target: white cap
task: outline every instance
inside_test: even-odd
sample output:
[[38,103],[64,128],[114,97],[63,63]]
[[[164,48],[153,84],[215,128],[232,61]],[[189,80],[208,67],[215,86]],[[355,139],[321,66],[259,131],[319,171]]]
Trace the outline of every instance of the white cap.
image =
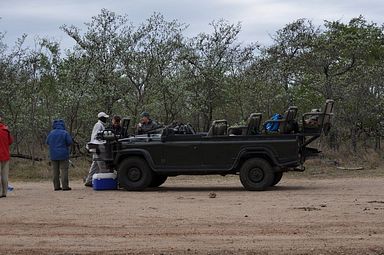
[[109,114],[108,116],[105,112],[99,112],[98,114],[98,118],[105,117],[105,118],[109,118]]

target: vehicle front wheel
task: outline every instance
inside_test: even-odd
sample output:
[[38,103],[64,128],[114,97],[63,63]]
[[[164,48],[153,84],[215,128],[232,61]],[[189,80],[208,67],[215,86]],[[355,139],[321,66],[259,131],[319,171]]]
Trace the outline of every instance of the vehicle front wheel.
[[254,158],[246,161],[242,166],[240,170],[240,180],[245,189],[252,191],[261,191],[271,186],[274,180],[274,173],[270,164],[266,160],[258,158]]
[[153,177],[153,173],[147,164],[142,158],[138,157],[130,157],[125,159],[119,164],[118,171],[118,179],[120,187],[121,187],[127,190],[142,190],[146,188],[151,184]]
[[152,182],[150,183],[149,187],[158,187],[162,185],[167,179],[168,176],[156,174],[156,172],[153,176]]

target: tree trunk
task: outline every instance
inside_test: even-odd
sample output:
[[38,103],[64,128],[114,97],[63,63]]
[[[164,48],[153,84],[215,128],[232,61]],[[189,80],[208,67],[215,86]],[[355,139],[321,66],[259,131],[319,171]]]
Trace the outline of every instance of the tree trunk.
[[356,127],[352,127],[351,130],[351,145],[354,153],[358,152],[357,151],[357,132]]
[[338,132],[334,127],[329,134],[328,139],[328,143],[330,148],[334,151],[338,151],[339,150],[338,133]]
[[380,135],[376,135],[375,138],[375,151],[379,151],[381,148],[381,139]]

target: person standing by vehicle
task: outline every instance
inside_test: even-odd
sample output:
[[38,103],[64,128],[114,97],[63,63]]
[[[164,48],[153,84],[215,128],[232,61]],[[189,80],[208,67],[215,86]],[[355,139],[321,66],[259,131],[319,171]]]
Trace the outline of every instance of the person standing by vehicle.
[[3,122],[4,114],[0,112],[0,179],[1,177],[0,184],[0,192],[3,192],[0,194],[0,198],[5,197],[6,197],[8,189],[8,181],[9,169],[10,151],[9,146],[13,143],[13,139],[8,128]]
[[[53,121],[52,130],[49,134],[46,141],[49,147],[49,151],[53,173],[53,180],[54,190],[57,191],[61,190],[65,191],[72,190],[69,186],[68,170],[69,166],[69,147],[73,142],[71,137],[69,133],[65,129],[65,122],[60,119]],[[61,180],[61,185],[59,184]]]
[[[92,131],[90,143],[93,144],[102,144],[103,142],[98,140],[97,137],[98,133],[104,130],[105,130],[105,126],[109,117],[105,112],[99,112],[97,116],[98,117],[98,121],[94,126]],[[85,180],[85,186],[92,187],[92,178],[95,173],[99,173],[105,171],[106,171],[106,166],[104,161],[99,161],[96,155],[97,154],[93,154],[93,161],[89,170],[89,172]]]
[[144,111],[144,112],[141,113],[141,120],[139,124],[137,125],[136,130],[136,134],[140,135],[141,134],[145,134],[149,132],[158,128],[158,125],[154,120],[150,119],[150,117],[149,113]]

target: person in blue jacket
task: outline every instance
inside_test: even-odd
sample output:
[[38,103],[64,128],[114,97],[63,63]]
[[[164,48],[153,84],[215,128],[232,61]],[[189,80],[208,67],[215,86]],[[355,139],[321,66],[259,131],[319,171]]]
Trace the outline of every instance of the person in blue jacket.
[[[61,190],[65,191],[72,190],[69,186],[68,172],[69,164],[69,147],[72,143],[72,139],[69,133],[65,129],[65,124],[63,120],[59,119],[53,121],[53,129],[49,134],[47,138],[46,142],[49,146],[49,150],[52,168],[53,170],[53,180],[54,190],[57,191]],[[61,186],[60,183],[60,178],[61,180]]]

